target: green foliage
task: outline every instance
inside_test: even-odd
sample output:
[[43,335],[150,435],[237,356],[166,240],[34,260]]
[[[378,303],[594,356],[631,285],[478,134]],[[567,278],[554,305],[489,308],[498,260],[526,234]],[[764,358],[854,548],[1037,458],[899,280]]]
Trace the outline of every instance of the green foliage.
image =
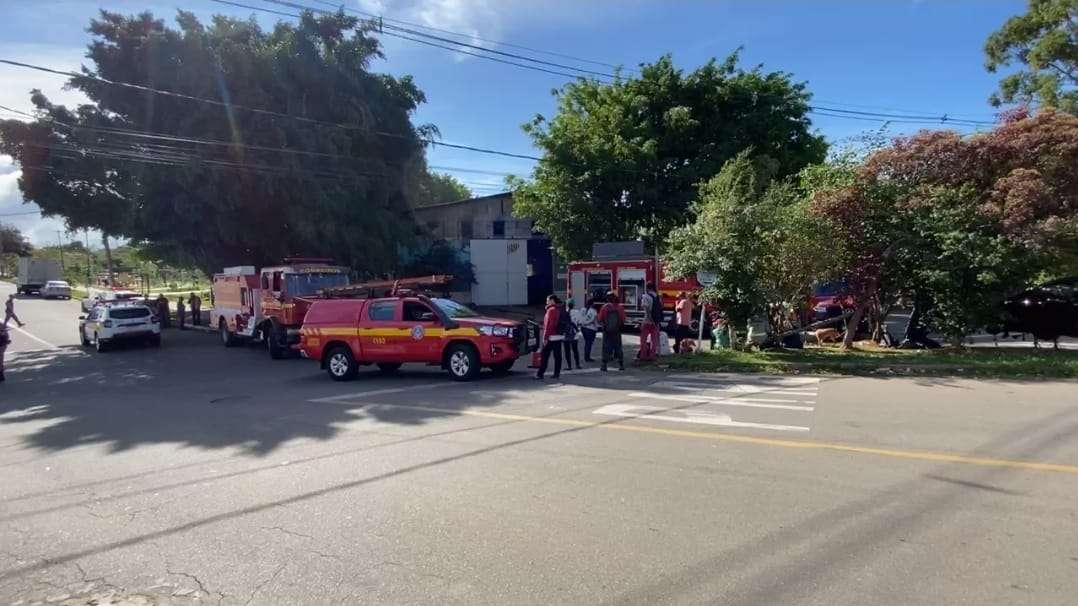
[[1028,12],[1008,19],[1000,30],[993,33],[988,39],[985,46],[987,69],[992,72],[1015,63],[1023,64],[1022,70],[1002,78],[999,91],[990,98],[994,105],[1018,102],[1030,103],[1035,102],[1042,106],[1056,107],[1073,114],[1078,114],[1078,0],[1029,0]]
[[467,290],[476,282],[474,266],[464,258],[463,254],[455,245],[443,240],[437,240],[417,254],[400,269],[399,276],[406,277],[446,274],[454,276],[452,288],[460,290]]
[[418,178],[413,196],[413,205],[419,207],[433,205],[467,199],[473,196],[472,191],[454,176],[448,174],[426,171]]
[[33,247],[17,227],[0,223],[0,253],[7,254],[13,254],[21,256],[29,254],[33,249]]
[[[225,265],[274,263],[289,255],[327,256],[371,274],[395,264],[397,245],[414,235],[406,215],[409,168],[422,153],[421,137],[431,134],[433,127],[413,127],[409,116],[425,98],[409,77],[396,78],[369,71],[370,62],[382,55],[377,41],[359,20],[341,13],[318,17],[306,12],[298,24],[281,23],[264,32],[255,21],[216,16],[206,25],[189,12],[178,11],[175,29],[147,13],[129,17],[103,11],[91,24],[90,75],[337,124],[343,128],[210,105],[109,85],[88,77],[73,78],[70,85],[86,94],[94,104],[73,110],[51,105],[41,94],[33,98],[42,119],[28,125],[6,125],[2,143],[25,169],[20,188],[49,214],[63,216],[71,228],[90,227],[140,243],[151,257],[180,265],[196,265],[207,274]],[[141,130],[193,139],[228,141],[235,145],[197,145],[176,141],[164,148],[108,131],[85,129],[90,126]],[[300,153],[281,153],[277,148],[289,148]]]
[[795,309],[804,301],[814,283],[827,279],[833,258],[840,254],[819,218],[809,213],[806,200],[800,188],[789,179],[781,182],[771,181],[777,167],[766,159],[753,158],[750,151],[744,151],[725,164],[719,174],[700,187],[700,198],[695,206],[696,221],[671,233],[667,246],[667,258],[672,273],[684,276],[700,271],[711,271],[717,274],[717,283],[704,291],[704,298],[717,304],[736,326],[744,326],[751,316],[762,311],[771,303],[777,313],[769,315],[773,329],[779,329],[783,316],[781,310]]
[[551,121],[539,115],[523,129],[544,152],[531,181],[513,180],[515,214],[535,220],[537,228],[551,237],[560,255],[569,258],[585,258],[594,242],[643,239],[651,246],[664,239],[671,230],[686,223],[700,184],[717,174],[726,162],[751,145],[758,156],[773,162],[773,175],[782,178],[823,159],[827,148],[822,138],[811,133],[807,116],[809,96],[804,84],[792,82],[787,73],[738,69],[736,52],[721,63],[713,60],[689,74],[675,68],[669,55],[641,68],[637,78],[620,78],[611,85],[583,79],[555,91],[559,111]]

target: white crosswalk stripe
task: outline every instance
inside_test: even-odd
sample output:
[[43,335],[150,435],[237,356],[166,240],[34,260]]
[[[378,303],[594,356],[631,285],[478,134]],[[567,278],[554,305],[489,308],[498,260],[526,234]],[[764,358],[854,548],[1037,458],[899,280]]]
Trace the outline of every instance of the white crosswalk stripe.
[[[594,414],[668,422],[696,424],[770,431],[804,432],[811,431],[811,420],[817,404],[820,379],[812,377],[789,377],[730,375],[707,376],[701,375],[674,375],[625,394],[640,403],[607,405],[595,410]],[[657,403],[669,403],[663,407]]]

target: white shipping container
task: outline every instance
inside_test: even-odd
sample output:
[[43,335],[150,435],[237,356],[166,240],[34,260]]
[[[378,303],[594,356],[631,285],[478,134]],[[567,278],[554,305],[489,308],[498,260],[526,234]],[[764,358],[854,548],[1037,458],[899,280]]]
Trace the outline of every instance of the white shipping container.
[[481,239],[472,239],[470,243],[471,262],[474,266],[477,283],[472,285],[472,301],[478,305],[527,305],[527,241],[520,239],[499,240]]

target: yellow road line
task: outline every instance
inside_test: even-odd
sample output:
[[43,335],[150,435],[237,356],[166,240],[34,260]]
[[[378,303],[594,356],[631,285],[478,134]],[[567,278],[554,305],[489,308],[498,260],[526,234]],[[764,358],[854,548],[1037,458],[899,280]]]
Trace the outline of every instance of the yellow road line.
[[671,429],[617,422],[595,422],[561,418],[542,417],[472,410],[455,410],[433,407],[389,404],[378,405],[455,415],[541,423],[557,425],[643,433],[738,443],[874,455],[895,458],[953,463],[981,466],[1078,474],[1078,465],[988,458],[949,453],[922,451],[910,451],[814,441],[779,439],[720,433]]

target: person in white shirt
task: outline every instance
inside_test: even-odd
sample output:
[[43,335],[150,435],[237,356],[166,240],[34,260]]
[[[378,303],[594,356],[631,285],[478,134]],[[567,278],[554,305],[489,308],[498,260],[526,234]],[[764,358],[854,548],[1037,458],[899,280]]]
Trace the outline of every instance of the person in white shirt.
[[594,361],[591,355],[592,348],[599,329],[597,317],[597,312],[594,305],[594,300],[588,300],[582,309],[574,309],[571,316],[572,321],[580,328],[580,332],[583,337],[584,343],[584,360],[590,362]]

